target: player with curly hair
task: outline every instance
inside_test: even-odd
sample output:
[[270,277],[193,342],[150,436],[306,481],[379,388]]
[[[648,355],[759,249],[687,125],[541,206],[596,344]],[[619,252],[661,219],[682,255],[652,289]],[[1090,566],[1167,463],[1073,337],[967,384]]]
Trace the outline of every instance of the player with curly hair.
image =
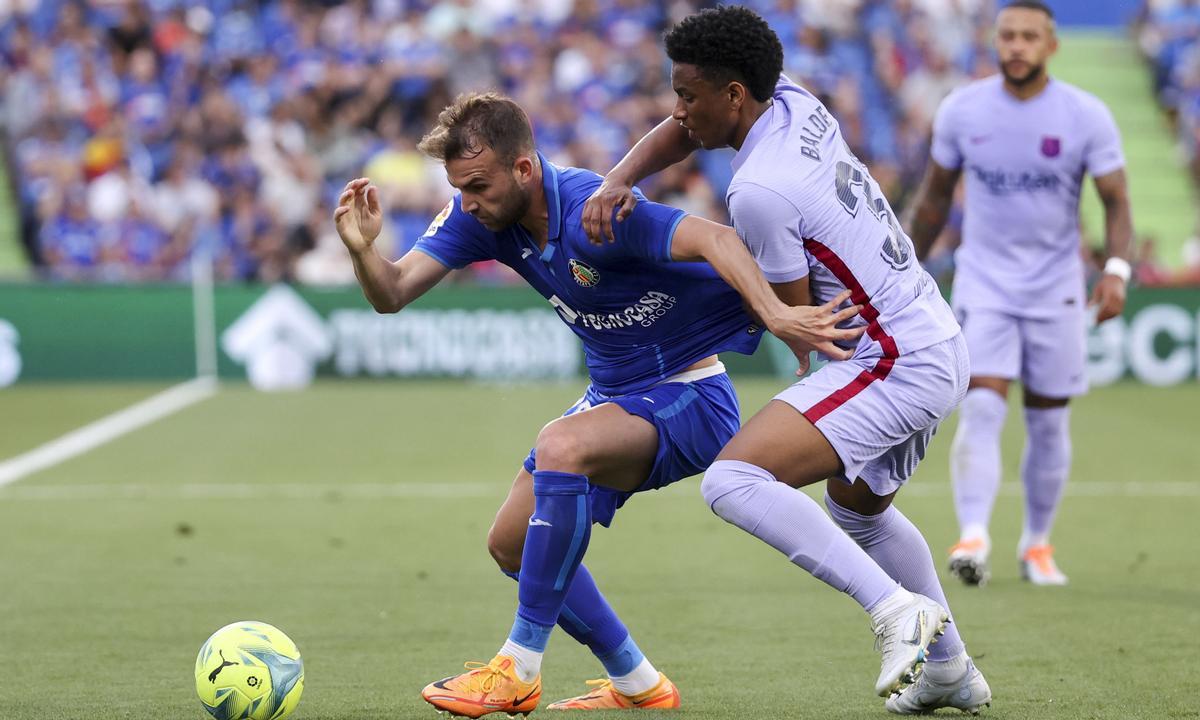
[[[913,473],[939,423],[963,400],[969,376],[966,349],[958,324],[931,277],[919,266],[911,243],[867,168],[848,150],[837,121],[817,98],[781,74],[783,54],[779,39],[762,18],[744,7],[724,6],[687,17],[664,36],[677,99],[672,116],[639,141],[592,196],[583,217],[592,242],[612,241],[613,221],[624,222],[636,204],[632,183],[685,158],[697,148],[735,148],[727,202],[735,228],[777,293],[790,304],[823,302],[847,290],[862,313],[846,325],[866,328],[847,361],[835,359],[782,392],[743,426],[706,472],[701,490],[715,514],[766,542],[815,577],[854,598],[870,615],[883,657],[876,688],[891,712],[914,713],[950,706],[974,713],[991,701],[990,688],[967,654],[950,616],[928,546],[920,531],[892,504],[895,494]],[[825,503],[832,518],[798,488],[826,481]],[[905,689],[928,659],[917,685]]]

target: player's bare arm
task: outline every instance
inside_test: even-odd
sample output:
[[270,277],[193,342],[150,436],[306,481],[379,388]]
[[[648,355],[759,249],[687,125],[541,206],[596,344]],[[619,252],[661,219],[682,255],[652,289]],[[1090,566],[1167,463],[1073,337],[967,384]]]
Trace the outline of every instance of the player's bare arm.
[[1124,170],[1120,169],[1093,179],[1105,211],[1105,232],[1106,252],[1109,259],[1104,272],[1094,288],[1090,303],[1097,307],[1097,321],[1102,322],[1122,314],[1126,298],[1126,288],[1130,272],[1128,259],[1130,255],[1133,231],[1127,183]]
[[847,290],[822,306],[790,306],[784,303],[765,279],[751,255],[732,228],[689,215],[680,222],[671,243],[672,259],[678,261],[707,261],[731,287],[738,291],[754,313],[766,324],[768,330],[785,342],[797,355],[807,359],[808,351],[816,350],[838,360],[848,359],[853,354],[834,343],[855,340],[865,331],[863,327],[847,329],[837,328],[838,324],[857,315],[860,309],[857,305],[837,310],[851,295]]
[[615,241],[611,225],[614,211],[618,222],[623,221],[631,213],[638,200],[632,190],[634,184],[643,179],[687,158],[699,145],[675,119],[667,118],[642,138],[608,174],[601,185],[588,199],[582,214],[582,223],[590,241],[597,244]]
[[355,272],[366,298],[379,313],[397,312],[430,289],[448,274],[449,269],[424,253],[412,251],[393,263],[383,257],[374,244],[382,228],[382,209],[378,196],[378,190],[366,177],[349,181],[345,187],[333,216],[338,233],[351,255]]
[[902,224],[912,241],[919,259],[924,259],[946,223],[952,203],[954,190],[962,170],[953,170],[942,167],[930,157],[921,183],[906,213]]
[[778,298],[786,304],[795,306],[804,305],[813,305],[809,275],[793,281],[778,283],[771,283],[772,288]]

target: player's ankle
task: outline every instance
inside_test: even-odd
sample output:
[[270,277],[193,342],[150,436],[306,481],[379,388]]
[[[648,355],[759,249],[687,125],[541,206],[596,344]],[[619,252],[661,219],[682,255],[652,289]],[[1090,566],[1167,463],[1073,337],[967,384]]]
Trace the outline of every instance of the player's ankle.
[[901,586],[897,586],[895,591],[870,609],[869,613],[872,619],[877,622],[881,619],[893,614],[913,601],[914,597],[912,593],[905,589]]
[[964,650],[954,657],[946,659],[936,659],[930,658],[923,671],[932,680],[940,682],[947,682],[957,680],[967,673],[970,658]]

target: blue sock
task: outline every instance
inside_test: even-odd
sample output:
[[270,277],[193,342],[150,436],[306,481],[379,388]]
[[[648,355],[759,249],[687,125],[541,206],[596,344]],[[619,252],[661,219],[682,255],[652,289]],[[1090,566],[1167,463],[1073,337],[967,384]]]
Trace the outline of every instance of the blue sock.
[[533,650],[544,651],[549,631],[558,621],[570,586],[580,565],[590,537],[591,519],[587,477],[579,474],[538,470],[533,473],[535,506],[528,528],[523,552],[519,586],[517,618],[536,628],[535,632],[517,622],[509,639]]
[[[579,642],[586,645],[601,662],[610,676],[622,676],[631,672],[644,658],[625,626],[599,590],[585,565],[580,564],[570,585],[558,621],[558,626]],[[519,573],[504,572],[510,577],[519,581]]]

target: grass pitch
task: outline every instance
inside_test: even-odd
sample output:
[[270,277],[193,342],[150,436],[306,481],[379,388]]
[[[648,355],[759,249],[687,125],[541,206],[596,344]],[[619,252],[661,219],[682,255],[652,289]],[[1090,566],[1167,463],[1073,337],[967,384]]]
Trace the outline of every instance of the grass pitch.
[[[210,632],[234,620],[259,619],[279,626],[299,644],[306,664],[306,691],[295,717],[301,720],[436,718],[418,695],[425,682],[456,672],[464,660],[487,660],[504,639],[515,608],[515,584],[496,571],[484,548],[487,528],[538,428],[575,400],[582,385],[534,388],[382,381],[322,383],[304,394],[264,395],[234,384],[199,405],[0,490],[0,715],[5,720],[207,718],[195,697],[191,673],[196,651]],[[1200,557],[1194,520],[1200,508],[1200,454],[1196,447],[1197,385],[1161,390],[1123,384],[1095,391],[1074,405],[1075,471],[1055,536],[1060,564],[1072,579],[1067,589],[1035,589],[1019,582],[1013,555],[1022,511],[1017,470],[1021,441],[1020,410],[1013,406],[1005,439],[1005,485],[996,509],[994,581],[982,591],[948,583],[948,595],[969,648],[994,689],[993,718],[1199,718]],[[594,531],[586,562],[648,656],[679,685],[685,702],[678,718],[884,718],[883,702],[870,692],[878,667],[866,618],[855,605],[707,510],[694,479],[630,501],[611,529]],[[0,459],[10,457],[162,389],[154,386],[27,385],[3,390]],[[947,475],[948,426],[897,504],[926,532],[939,566],[956,533]],[[556,632],[544,665],[545,702],[578,693],[601,669],[586,651]],[[779,384],[735,378],[748,413],[763,405]]]

